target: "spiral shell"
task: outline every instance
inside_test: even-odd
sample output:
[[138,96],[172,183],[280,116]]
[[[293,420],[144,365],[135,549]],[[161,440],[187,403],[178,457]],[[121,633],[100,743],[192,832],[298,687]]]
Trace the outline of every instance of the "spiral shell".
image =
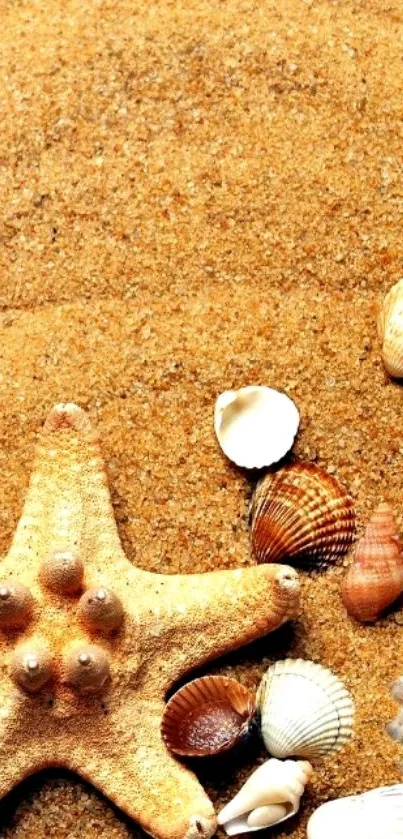
[[371,517],[370,521],[366,527],[366,531],[374,527],[379,535],[388,536],[399,541],[399,534],[395,515],[392,509],[388,503],[382,502],[377,507]]
[[403,784],[378,788],[362,794],[334,800],[321,805],[312,815],[307,825],[307,839],[364,839],[400,839],[403,835]]
[[345,686],[330,670],[310,661],[287,659],[279,662],[269,668],[263,678],[259,688],[257,700],[262,736],[269,754],[279,758],[283,758],[295,756],[309,758],[332,755],[340,749],[352,736],[354,710],[352,700]]
[[396,537],[396,522],[392,511],[385,505],[381,505],[371,519],[362,537],[357,544],[353,563],[350,567],[342,584],[342,599],[345,607],[350,616],[361,622],[374,622],[382,612],[396,600],[403,591],[403,561],[400,550],[400,545]]
[[239,466],[247,468],[261,468],[278,462],[291,448],[299,426],[299,412],[292,400],[285,394],[265,386],[248,386],[235,391],[226,391],[217,398],[214,415],[214,426],[218,441],[225,455]]
[[381,354],[384,365],[389,374],[395,378],[399,378],[403,377],[403,279],[400,279],[389,291],[385,297],[381,307],[378,319],[378,334],[382,344]]
[[229,836],[239,833],[250,832],[279,824],[292,816],[298,811],[302,794],[307,783],[312,773],[312,767],[308,762],[296,761],[281,761],[273,758],[265,762],[251,775],[238,793],[223,809],[218,816],[218,824],[223,826]]
[[191,681],[175,693],[166,706],[161,728],[162,736],[167,746],[173,753],[185,756],[203,756],[216,754],[226,751],[236,744],[248,731],[255,708],[254,695],[237,681],[225,677],[215,676],[208,676]]
[[352,500],[337,480],[315,465],[306,463],[298,463],[281,468],[275,474],[269,473],[257,485],[251,508],[252,549],[259,561],[268,562],[286,561],[309,567],[321,566],[335,560],[346,552],[354,539],[356,516]]

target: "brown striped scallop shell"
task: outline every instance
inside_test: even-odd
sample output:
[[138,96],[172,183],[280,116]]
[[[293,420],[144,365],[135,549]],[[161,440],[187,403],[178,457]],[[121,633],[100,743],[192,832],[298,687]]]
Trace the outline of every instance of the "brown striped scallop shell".
[[176,754],[184,756],[207,756],[222,753],[233,747],[247,733],[255,708],[254,694],[235,680],[219,676],[207,676],[194,680],[183,687],[171,698],[166,707],[162,722],[161,730],[162,736],[169,750]]
[[274,562],[283,561],[311,568],[324,566],[346,553],[355,538],[356,516],[352,499],[335,478],[316,465],[301,462],[284,467],[276,472],[266,474],[256,487],[251,509],[252,546],[257,559],[262,562]]

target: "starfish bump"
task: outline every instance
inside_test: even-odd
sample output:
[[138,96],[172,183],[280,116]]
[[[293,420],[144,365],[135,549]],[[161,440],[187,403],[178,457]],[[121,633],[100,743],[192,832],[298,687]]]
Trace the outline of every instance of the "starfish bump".
[[0,586],[0,646],[3,665],[0,672],[0,796],[4,795],[25,777],[48,766],[64,767],[79,773],[157,839],[206,839],[214,833],[216,822],[213,806],[192,772],[169,754],[159,733],[167,690],[180,678],[193,669],[272,630],[297,613],[299,594],[298,575],[290,568],[275,565],[191,575],[159,575],[134,568],[122,551],[97,438],[84,411],[72,404],[58,404],[51,410],[42,430],[24,508],[9,551],[2,563]]

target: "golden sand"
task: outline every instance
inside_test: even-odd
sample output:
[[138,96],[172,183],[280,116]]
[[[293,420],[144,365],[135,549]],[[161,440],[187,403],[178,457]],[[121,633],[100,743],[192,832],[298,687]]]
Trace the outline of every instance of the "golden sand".
[[[159,571],[200,571],[251,564],[247,517],[252,482],[223,458],[213,435],[212,412],[216,394],[227,388],[259,381],[284,390],[299,404],[303,420],[295,452],[330,469],[354,492],[361,524],[380,499],[391,502],[403,524],[401,485],[403,444],[401,387],[385,378],[375,336],[375,319],[379,296],[402,275],[401,96],[403,9],[401,3],[264,0],[133,2],[66,0],[4,0],[0,7],[0,238],[0,293],[2,334],[0,360],[1,549],[6,552],[22,505],[36,432],[52,404],[63,399],[81,403],[101,431],[117,518],[126,552],[139,567]],[[325,799],[399,780],[397,747],[385,737],[384,726],[396,709],[388,697],[388,683],[403,671],[400,655],[402,628],[391,615],[373,627],[354,626],[345,615],[339,596],[341,568],[317,577],[304,576],[304,610],[299,623],[213,669],[256,687],[267,664],[284,655],[308,657],[332,667],[349,684],[358,708],[355,742],[318,768],[301,818],[277,835],[303,839],[308,812]],[[0,839],[127,839],[139,833],[92,790],[56,772],[23,785],[0,811]],[[258,749],[237,755],[239,770],[201,764],[197,771],[218,808],[229,798],[264,752]]]

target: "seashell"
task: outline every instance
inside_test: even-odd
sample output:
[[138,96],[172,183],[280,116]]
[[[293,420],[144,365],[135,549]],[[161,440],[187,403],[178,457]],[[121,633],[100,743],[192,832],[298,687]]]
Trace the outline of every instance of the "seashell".
[[312,815],[307,826],[307,839],[368,839],[400,839],[403,835],[403,784],[398,784],[391,786],[380,787],[364,793],[330,801],[320,806]]
[[[389,509],[389,515],[382,504],[382,508],[377,510],[367,526],[363,536],[357,543],[354,560],[345,577],[342,586],[342,599],[345,607],[350,616],[361,622],[371,622],[376,620],[386,608],[392,604],[399,596],[403,590],[403,562],[400,551],[400,545],[396,536],[396,524],[393,514]],[[395,536],[385,535],[392,532]]]
[[400,279],[389,291],[386,295],[382,304],[378,319],[378,334],[382,344],[381,354],[383,362],[388,373],[395,378],[399,378],[403,377],[403,279]]
[[255,710],[254,696],[249,690],[235,680],[219,676],[206,676],[192,681],[175,693],[166,706],[161,728],[162,736],[171,752],[184,756],[205,756],[221,753],[231,748],[248,732],[250,723]]
[[366,532],[374,526],[379,536],[380,535],[388,536],[399,541],[399,534],[395,515],[389,504],[382,502],[375,510],[366,528]]
[[312,773],[312,767],[308,762],[287,760],[283,761],[272,758],[261,765],[249,778],[238,793],[223,809],[218,815],[218,824],[223,826],[228,835],[253,831],[278,824],[295,814],[298,810],[304,789]]
[[261,468],[278,462],[291,448],[299,426],[299,411],[291,399],[285,394],[265,386],[248,386],[235,391],[225,391],[216,400],[214,416],[214,426],[218,441],[225,455],[239,466],[247,468]]
[[347,551],[354,539],[356,516],[352,499],[334,477],[315,465],[306,463],[298,463],[281,468],[274,474],[269,473],[257,484],[251,508],[251,530],[253,551],[260,562],[292,561],[303,566],[321,566],[335,560]]
[[262,737],[269,753],[279,759],[294,756],[312,758],[335,754],[352,736],[354,711],[352,699],[343,683],[329,670],[318,664],[300,659],[285,659],[268,668],[259,687],[257,699]]

